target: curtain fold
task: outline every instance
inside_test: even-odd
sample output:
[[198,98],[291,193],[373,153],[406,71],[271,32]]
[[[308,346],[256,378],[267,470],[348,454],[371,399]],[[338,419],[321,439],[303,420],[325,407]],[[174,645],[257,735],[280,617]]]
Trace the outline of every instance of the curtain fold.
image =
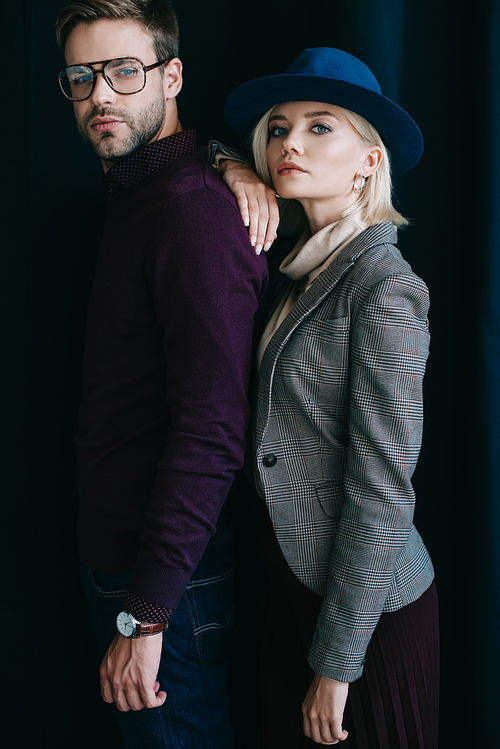
[[500,689],[498,685],[498,675],[500,668],[500,394],[500,182],[498,178],[500,163],[500,59],[498,54],[500,35],[500,3],[492,0],[490,8],[490,21],[488,25],[487,68],[484,72],[488,85],[485,106],[487,145],[485,156],[485,181],[482,191],[485,204],[485,246],[477,250],[483,255],[483,269],[482,284],[483,303],[480,308],[479,329],[482,399],[482,458],[478,469],[484,473],[479,484],[485,491],[479,497],[484,523],[479,541],[483,544],[481,573],[484,577],[481,587],[480,615],[482,635],[476,655],[481,663],[481,694],[484,712],[489,730],[488,737],[491,742],[498,733],[498,707],[500,703]]

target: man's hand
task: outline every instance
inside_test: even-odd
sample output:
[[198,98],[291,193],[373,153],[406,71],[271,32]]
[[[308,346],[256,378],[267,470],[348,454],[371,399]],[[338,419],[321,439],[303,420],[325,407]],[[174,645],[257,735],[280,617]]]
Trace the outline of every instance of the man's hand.
[[151,708],[161,706],[165,701],[167,694],[163,691],[158,691],[160,686],[156,678],[158,673],[162,646],[162,633],[134,639],[128,639],[117,633],[101,664],[100,671],[101,693],[104,701],[115,704],[120,711],[139,710],[145,707]]
[[348,732],[342,729],[343,714],[348,693],[349,684],[333,680],[316,674],[306,696],[302,707],[303,717],[304,734],[318,744],[330,745],[346,740]]
[[223,159],[220,163],[220,167],[224,180],[235,197],[244,223],[249,229],[250,242],[255,248],[256,253],[260,254],[261,250],[267,251],[276,237],[279,220],[279,214],[275,192],[266,186],[262,182],[248,164],[238,161]]

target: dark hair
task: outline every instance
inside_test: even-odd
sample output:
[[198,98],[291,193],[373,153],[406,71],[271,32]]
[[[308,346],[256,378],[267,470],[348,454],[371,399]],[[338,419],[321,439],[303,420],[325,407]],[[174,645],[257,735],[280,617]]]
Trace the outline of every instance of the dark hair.
[[57,42],[63,54],[68,37],[75,27],[82,23],[90,24],[102,19],[121,19],[137,21],[151,37],[154,49],[158,59],[170,59],[178,56],[179,38],[178,22],[174,8],[169,0],[83,0],[79,2],[73,2],[67,5],[58,16],[56,24],[56,34]]

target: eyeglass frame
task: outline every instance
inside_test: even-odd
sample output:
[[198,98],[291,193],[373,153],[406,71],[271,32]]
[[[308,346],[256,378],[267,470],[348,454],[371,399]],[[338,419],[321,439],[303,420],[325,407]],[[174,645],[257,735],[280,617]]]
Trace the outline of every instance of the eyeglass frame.
[[[97,80],[97,74],[101,73],[105,81],[114,92],[120,95],[133,95],[143,90],[146,85],[146,73],[168,62],[174,58],[168,58],[147,66],[138,58],[131,56],[127,56],[100,61],[96,61],[89,63],[79,63],[63,67],[59,72],[57,79],[61,90],[66,99],[76,102],[84,101],[92,96]],[[114,88],[114,87],[105,73],[104,69],[109,62],[114,62],[119,60],[134,60],[140,63],[144,72],[144,82],[141,88],[136,91],[123,93]],[[73,67],[85,67],[90,68],[94,76],[92,87],[88,95],[81,99],[71,99],[65,92],[61,80],[61,74],[66,70]],[[103,69],[96,70],[93,66],[97,64],[101,64]]]

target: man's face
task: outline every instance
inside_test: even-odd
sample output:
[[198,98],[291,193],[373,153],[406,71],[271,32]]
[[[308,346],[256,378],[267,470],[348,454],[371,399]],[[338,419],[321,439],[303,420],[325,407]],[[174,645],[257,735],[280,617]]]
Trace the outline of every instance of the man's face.
[[[151,142],[171,134],[176,131],[166,114],[165,98],[166,80],[158,68],[147,73],[145,88],[140,92],[130,95],[117,94],[107,83],[102,74],[98,75],[92,95],[86,100],[74,103],[77,126],[82,137],[92,146],[107,168]],[[70,34],[66,42],[65,57],[68,65],[89,63],[127,56],[139,58],[146,66],[158,62],[151,38],[136,21],[104,19],[90,24],[80,24]],[[102,69],[102,65],[95,65],[95,69]]]

